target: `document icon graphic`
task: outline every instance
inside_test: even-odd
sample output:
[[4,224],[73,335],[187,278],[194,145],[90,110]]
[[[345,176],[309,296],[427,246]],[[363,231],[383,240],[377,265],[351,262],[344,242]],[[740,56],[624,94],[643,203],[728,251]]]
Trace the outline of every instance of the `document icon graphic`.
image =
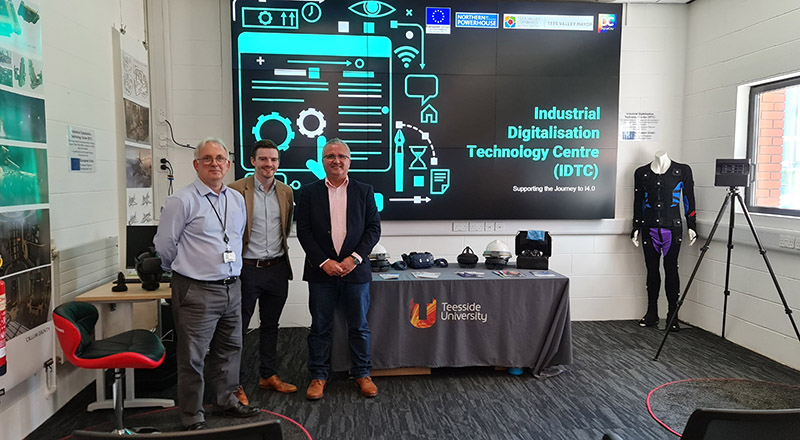
[[430,173],[430,192],[435,195],[444,194],[450,186],[450,169],[432,169]]

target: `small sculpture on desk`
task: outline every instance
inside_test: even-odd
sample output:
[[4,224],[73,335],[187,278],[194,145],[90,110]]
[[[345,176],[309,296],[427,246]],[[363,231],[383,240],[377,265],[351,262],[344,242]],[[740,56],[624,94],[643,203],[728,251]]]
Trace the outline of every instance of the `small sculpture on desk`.
[[118,272],[117,280],[113,283],[115,284],[112,288],[113,293],[114,292],[123,292],[128,290],[126,283],[125,276],[122,272]]

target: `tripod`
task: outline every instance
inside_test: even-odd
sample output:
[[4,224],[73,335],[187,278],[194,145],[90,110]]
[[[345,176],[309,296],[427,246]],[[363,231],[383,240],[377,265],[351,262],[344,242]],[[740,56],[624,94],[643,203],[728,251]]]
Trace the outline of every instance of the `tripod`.
[[667,330],[659,348],[653,360],[657,360],[663,348],[670,333],[669,330],[677,318],[680,309],[713,238],[728,204],[731,203],[727,246],[726,273],[725,277],[722,331],[722,338],[725,339],[725,330],[728,298],[730,294],[729,285],[731,254],[733,247],[732,241],[733,237],[735,214],[735,204],[730,202],[732,198],[738,200],[756,243],[763,258],[785,310],[799,342],[800,340],[800,332],[792,316],[792,311],[789,307],[764,248],[758,236],[749,213],[737,187],[731,185],[709,235],[705,243],[701,249],[701,253],[684,290],[678,300],[676,309],[667,325]]

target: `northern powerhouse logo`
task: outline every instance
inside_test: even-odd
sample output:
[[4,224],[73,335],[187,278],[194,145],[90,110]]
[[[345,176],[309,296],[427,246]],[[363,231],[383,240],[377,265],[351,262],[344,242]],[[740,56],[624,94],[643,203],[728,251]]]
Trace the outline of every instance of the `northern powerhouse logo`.
[[420,314],[420,304],[410,301],[410,321],[413,326],[417,328],[430,328],[436,323],[437,318],[442,321],[475,321],[485,323],[488,321],[488,314],[481,311],[483,307],[478,303],[456,303],[442,302],[439,311],[435,297],[432,302],[425,305],[425,314],[423,319]]

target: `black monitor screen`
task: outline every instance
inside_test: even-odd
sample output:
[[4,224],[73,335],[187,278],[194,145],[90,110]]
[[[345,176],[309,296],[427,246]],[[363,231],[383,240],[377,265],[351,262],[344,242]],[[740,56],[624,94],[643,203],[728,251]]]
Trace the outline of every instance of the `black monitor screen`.
[[350,177],[373,185],[382,220],[515,219],[613,219],[615,205],[622,4],[575,2],[526,2],[443,0],[432,3],[417,0],[387,1],[264,2],[256,0],[232,1],[232,39],[236,164],[237,178],[253,173],[249,149],[257,140],[272,139],[281,151],[281,164],[275,176],[296,190],[325,176],[322,149],[326,141],[336,137],[346,141],[351,150]]
[[136,257],[146,250],[149,247],[153,246],[153,239],[157,230],[157,225],[139,225],[135,226],[127,226],[126,232],[127,236],[126,243],[126,268],[134,268],[136,264]]

